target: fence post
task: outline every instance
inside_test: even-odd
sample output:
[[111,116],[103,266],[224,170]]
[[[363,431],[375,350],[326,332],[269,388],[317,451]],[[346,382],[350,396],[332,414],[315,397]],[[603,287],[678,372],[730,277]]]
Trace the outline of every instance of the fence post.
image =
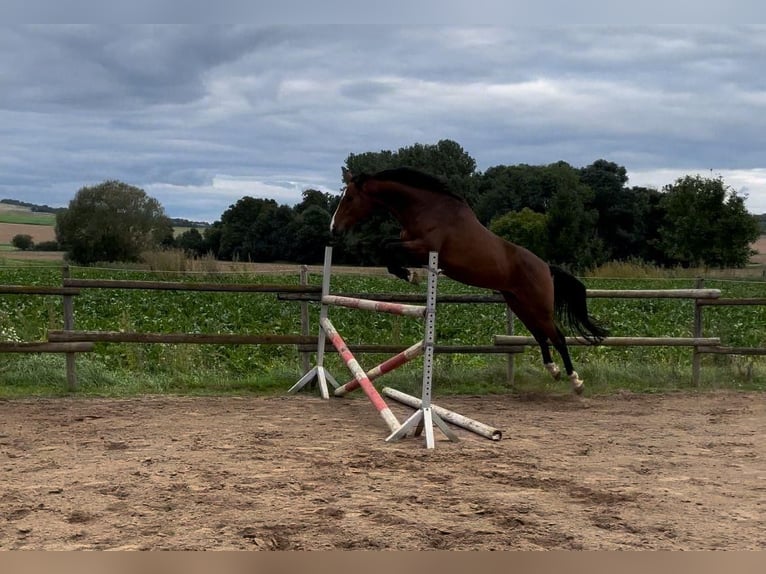
[[[699,351],[698,345],[693,347],[692,368],[692,384],[697,388],[700,383],[700,378],[702,354]],[[701,338],[703,330],[702,311],[702,305],[699,304],[699,299],[695,299],[693,334],[694,338]],[[699,277],[695,281],[695,288],[700,289],[704,287],[704,279]]]
[[[509,353],[507,356],[507,375],[506,379],[508,384],[512,386],[515,380],[515,353]],[[506,333],[509,335],[514,335],[514,313],[506,304]]]
[[[309,313],[309,304],[307,300],[300,303],[300,313],[301,335],[306,336],[310,336]],[[311,353],[307,351],[300,351],[300,363],[302,374],[308,373],[311,367],[310,363]],[[300,269],[300,285],[304,286],[308,285],[308,268],[306,265],[302,265]]]
[[[70,331],[74,330],[74,320],[73,295],[63,295],[63,331]],[[66,353],[65,357],[66,361],[66,370],[67,386],[69,391],[75,391],[78,385],[76,376],[75,361],[76,353]],[[66,264],[62,269],[62,286],[63,280],[70,277],[70,268]]]

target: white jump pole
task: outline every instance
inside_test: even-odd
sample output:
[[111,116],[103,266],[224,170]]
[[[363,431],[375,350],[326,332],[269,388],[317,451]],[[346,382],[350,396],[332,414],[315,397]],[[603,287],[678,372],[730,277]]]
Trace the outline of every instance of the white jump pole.
[[[463,428],[488,439],[498,441],[502,439],[502,431],[498,429],[437,405],[432,404],[433,411],[446,421],[456,426]],[[382,394],[396,401],[416,409],[421,407],[422,401],[416,397],[410,395],[389,387],[384,387],[381,391]]]

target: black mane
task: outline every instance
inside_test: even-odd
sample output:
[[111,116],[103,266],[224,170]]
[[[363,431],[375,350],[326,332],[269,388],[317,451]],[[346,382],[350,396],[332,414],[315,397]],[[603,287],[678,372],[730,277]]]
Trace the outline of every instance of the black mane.
[[389,181],[414,187],[426,189],[430,191],[449,196],[465,201],[461,196],[449,189],[447,182],[440,178],[413,168],[407,167],[401,167],[381,171],[370,175],[362,174],[358,177],[366,179],[372,179],[380,181]]

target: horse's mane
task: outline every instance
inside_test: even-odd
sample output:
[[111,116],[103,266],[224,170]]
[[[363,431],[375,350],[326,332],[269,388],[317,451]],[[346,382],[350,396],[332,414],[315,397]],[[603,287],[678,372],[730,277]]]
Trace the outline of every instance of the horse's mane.
[[452,197],[464,202],[464,198],[449,189],[447,182],[440,178],[413,168],[407,167],[396,168],[383,170],[373,174],[361,174],[359,179],[373,179],[379,181],[389,181],[413,187],[422,188],[434,192]]

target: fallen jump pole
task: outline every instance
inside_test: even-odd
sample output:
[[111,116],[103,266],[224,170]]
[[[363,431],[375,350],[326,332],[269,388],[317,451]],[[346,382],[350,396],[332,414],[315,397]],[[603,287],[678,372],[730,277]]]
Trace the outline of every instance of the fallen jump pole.
[[[392,371],[424,353],[423,341],[420,341],[407,349],[392,357],[366,372],[367,377],[372,381]],[[359,383],[355,378],[334,390],[334,396],[341,397],[349,392],[359,388]]]
[[[502,439],[502,431],[498,429],[437,405],[432,404],[433,411],[446,421],[450,423],[475,433],[491,440],[498,441]],[[422,400],[387,386],[382,389],[382,394],[396,401],[416,409],[421,408]]]
[[327,337],[336,349],[360,386],[388,426],[392,433],[398,431],[401,426],[398,421],[352,354],[343,339],[327,317],[320,319],[320,324],[322,328],[326,333]]

